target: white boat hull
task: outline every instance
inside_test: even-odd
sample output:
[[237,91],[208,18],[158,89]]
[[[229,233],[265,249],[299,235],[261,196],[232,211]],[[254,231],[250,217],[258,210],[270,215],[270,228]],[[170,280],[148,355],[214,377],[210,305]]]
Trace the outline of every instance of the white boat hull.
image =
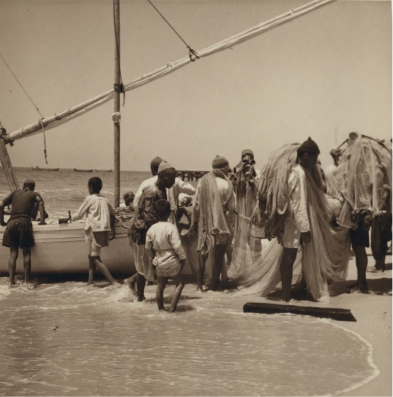
[[[35,222],[33,222],[34,235],[36,244],[32,249],[32,274],[75,273],[84,273],[88,271],[88,257],[89,247],[85,240],[84,224],[80,223],[45,225],[39,225]],[[116,228],[116,238],[110,241],[109,247],[105,247],[102,251],[101,258],[112,274],[131,274],[135,272],[133,253],[129,244],[127,234],[127,230],[117,223]],[[8,268],[9,248],[0,245],[0,273],[3,274],[8,274]],[[21,251],[17,263],[16,273],[23,272],[23,259]],[[0,244],[2,240],[5,227],[0,227]]]

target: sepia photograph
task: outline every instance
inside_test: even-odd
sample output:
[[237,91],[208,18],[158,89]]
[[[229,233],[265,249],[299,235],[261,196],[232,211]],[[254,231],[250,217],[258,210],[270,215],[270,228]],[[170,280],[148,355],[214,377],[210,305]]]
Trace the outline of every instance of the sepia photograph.
[[392,396],[392,3],[385,0],[0,0],[0,396]]

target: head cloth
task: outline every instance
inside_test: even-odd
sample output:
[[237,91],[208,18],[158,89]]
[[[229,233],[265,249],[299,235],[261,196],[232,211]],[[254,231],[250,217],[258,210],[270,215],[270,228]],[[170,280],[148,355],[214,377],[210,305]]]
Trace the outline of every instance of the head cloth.
[[242,159],[245,155],[251,155],[252,157],[253,158],[254,158],[254,154],[252,150],[248,149],[246,149],[242,151],[241,155]]
[[162,161],[159,166],[158,169],[158,175],[167,170],[171,169],[175,169],[176,168],[172,165],[164,161]]
[[215,168],[220,168],[226,166],[228,164],[229,164],[227,159],[225,157],[217,155],[213,160],[212,162],[212,166]]
[[155,167],[155,168],[159,167],[160,164],[163,160],[159,157],[158,156],[156,157],[152,160],[150,165],[152,166],[150,167]]

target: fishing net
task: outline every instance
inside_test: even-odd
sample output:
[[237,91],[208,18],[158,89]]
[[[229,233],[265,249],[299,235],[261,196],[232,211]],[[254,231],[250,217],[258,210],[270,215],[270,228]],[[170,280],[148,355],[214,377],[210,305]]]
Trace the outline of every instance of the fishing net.
[[130,226],[131,226],[132,220],[135,210],[133,205],[129,205],[131,206],[123,207],[117,207],[115,210],[115,218],[119,221],[122,226],[128,230],[129,230]]
[[297,150],[301,145],[297,143],[284,145],[272,152],[269,157],[266,164],[261,172],[260,184],[258,190],[258,206],[252,218],[252,223],[257,226],[264,229],[264,236],[270,240],[283,233],[284,227],[285,214],[287,209],[288,203],[289,187],[287,183],[291,169],[296,165]]
[[[266,165],[262,171],[260,185],[258,191],[258,204],[255,209],[251,224],[263,231],[270,241],[265,243],[259,258],[255,258],[241,268],[239,275],[227,284],[228,288],[239,286],[248,287],[237,292],[242,295],[255,294],[268,295],[280,282],[280,264],[284,249],[279,241],[284,229],[284,223],[288,205],[289,193],[288,181],[289,175],[296,162],[297,150],[300,144],[289,144],[281,147],[271,154]],[[326,293],[328,282],[342,280],[346,278],[350,244],[348,230],[339,226],[333,226],[334,219],[341,209],[341,202],[324,194],[322,177],[317,166],[311,170],[305,170],[306,177],[308,213],[311,229],[312,239],[310,243],[300,247],[298,253],[294,267],[293,283],[300,281],[301,276],[305,279],[309,291],[315,300],[320,300]],[[244,254],[244,249],[240,252],[239,257]],[[252,229],[249,225],[248,232]]]
[[388,146],[384,141],[378,140],[362,135],[355,133],[351,133],[342,150],[339,164],[335,173],[335,182],[345,198],[345,203],[337,220],[339,224],[347,228],[355,227],[361,215],[366,212],[372,217],[378,216],[385,212],[387,208],[391,209],[390,194],[386,194],[387,191],[391,193],[392,181],[392,154],[391,145]]

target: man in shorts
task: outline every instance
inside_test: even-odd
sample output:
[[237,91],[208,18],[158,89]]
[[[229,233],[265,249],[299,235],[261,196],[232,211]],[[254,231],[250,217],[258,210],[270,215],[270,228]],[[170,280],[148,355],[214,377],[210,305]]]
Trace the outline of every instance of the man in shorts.
[[[40,194],[34,191],[35,187],[35,181],[28,179],[24,182],[22,191],[19,189],[13,192],[2,201],[0,203],[0,220],[1,226],[6,226],[3,237],[2,245],[10,248],[9,267],[9,275],[10,285],[15,285],[15,277],[16,263],[20,247],[23,252],[24,274],[24,281],[26,284],[30,282],[31,262],[31,249],[35,244],[31,219],[31,215],[36,205],[38,204],[40,215],[40,225],[45,225],[45,210],[44,203]],[[11,215],[7,224],[4,221],[4,207],[11,205]]]

